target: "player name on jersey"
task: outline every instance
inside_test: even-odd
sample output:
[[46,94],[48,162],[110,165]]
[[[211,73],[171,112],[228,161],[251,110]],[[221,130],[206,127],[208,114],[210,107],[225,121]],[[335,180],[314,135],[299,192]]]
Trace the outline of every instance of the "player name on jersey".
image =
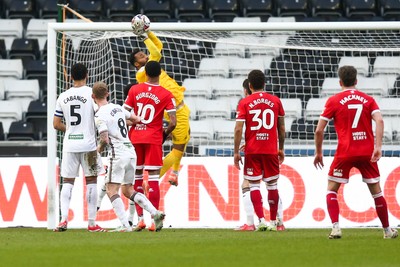
[[363,97],[359,95],[356,95],[353,94],[346,96],[339,101],[341,105],[345,105],[346,103],[347,102],[351,100],[357,100],[363,103],[364,104],[368,102],[368,100]]

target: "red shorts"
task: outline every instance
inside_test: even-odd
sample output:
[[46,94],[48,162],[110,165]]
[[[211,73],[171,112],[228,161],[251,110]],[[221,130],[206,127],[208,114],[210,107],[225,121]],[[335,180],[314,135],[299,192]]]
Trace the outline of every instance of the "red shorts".
[[376,183],[380,181],[380,175],[377,163],[370,161],[370,156],[339,158],[335,157],[330,167],[328,175],[328,179],[340,183],[348,183],[350,170],[354,167],[358,169],[362,176],[363,182],[368,183]]
[[133,144],[135,148],[137,156],[137,169],[140,170],[157,170],[161,168],[163,164],[162,158],[163,156],[162,146],[161,145],[151,144]]
[[267,182],[279,178],[279,162],[278,155],[264,154],[247,154],[244,158],[244,178],[251,181],[255,181],[263,179],[263,181]]

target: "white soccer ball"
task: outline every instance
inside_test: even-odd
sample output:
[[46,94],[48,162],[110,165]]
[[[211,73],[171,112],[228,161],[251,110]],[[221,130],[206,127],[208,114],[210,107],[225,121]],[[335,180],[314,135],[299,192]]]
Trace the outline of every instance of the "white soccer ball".
[[134,16],[131,21],[131,26],[133,30],[133,31],[136,35],[140,35],[142,34],[149,29],[150,25],[150,21],[148,17],[146,15],[140,14],[138,14]]

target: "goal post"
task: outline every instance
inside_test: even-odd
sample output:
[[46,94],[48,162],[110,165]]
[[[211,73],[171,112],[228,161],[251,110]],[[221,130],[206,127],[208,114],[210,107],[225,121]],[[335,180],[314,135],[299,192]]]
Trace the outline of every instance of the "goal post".
[[[282,97],[287,115],[285,120],[287,137],[285,148],[290,164],[284,168],[286,173],[293,170],[297,157],[304,161],[313,156],[313,129],[322,109],[321,104],[325,98],[339,91],[336,72],[339,64],[356,64],[359,71],[359,85],[368,89],[378,100],[386,119],[384,147],[384,156],[395,157],[399,155],[400,130],[398,100],[397,78],[400,74],[400,60],[390,67],[376,63],[400,58],[400,22],[323,22],[213,23],[152,23],[151,28],[164,43],[162,65],[168,74],[186,87],[185,100],[191,109],[192,137],[184,158],[190,166],[184,172],[184,176],[192,175],[193,179],[184,184],[188,189],[186,199],[196,201],[206,192],[210,195],[205,202],[213,202],[217,208],[215,218],[228,223],[224,226],[236,225],[241,217],[240,187],[220,189],[225,186],[210,178],[214,171],[191,167],[201,162],[212,165],[212,159],[232,157],[234,112],[237,102],[242,96],[241,84],[250,68],[262,68],[266,74],[266,91]],[[128,64],[128,55],[135,47],[146,48],[132,32],[130,23],[111,22],[79,23],[48,23],[48,83],[47,87],[48,131],[47,166],[48,188],[47,228],[52,230],[58,222],[59,210],[59,193],[58,172],[61,138],[53,128],[52,119],[58,94],[70,87],[69,72],[71,64],[79,61],[88,65],[90,86],[98,80],[106,81],[110,86],[110,102],[122,103],[125,97],[123,89],[127,84],[135,82],[135,70]],[[305,216],[306,208],[299,210],[298,204],[310,201],[303,193],[298,193],[292,176],[282,181],[288,196],[284,205],[287,212],[286,218],[293,221],[293,227]],[[369,220],[369,214],[356,211],[368,209],[361,204],[348,200],[355,210],[350,214],[356,218],[348,224],[362,222],[375,225],[377,220]],[[330,127],[325,134],[324,156],[332,156],[338,140]],[[196,219],[202,211],[195,203],[187,203],[187,218]],[[227,166],[228,174],[227,183],[241,175]],[[315,220],[305,227],[318,225],[318,216],[322,211],[316,209],[311,213]],[[395,178],[388,175],[391,185],[396,186],[400,168],[396,170]],[[208,226],[208,220],[197,223],[188,223],[188,227]],[[395,195],[390,198],[393,208],[399,203],[399,198]],[[161,190],[179,190],[168,187],[162,183]],[[172,144],[167,142],[164,148],[167,152]],[[296,172],[303,176],[315,173],[302,174],[299,166]],[[190,189],[194,185],[203,184],[201,188]],[[165,204],[172,201],[168,194]],[[307,180],[301,188],[307,187]],[[236,190],[231,196],[230,189]],[[231,216],[226,213],[237,213]]]

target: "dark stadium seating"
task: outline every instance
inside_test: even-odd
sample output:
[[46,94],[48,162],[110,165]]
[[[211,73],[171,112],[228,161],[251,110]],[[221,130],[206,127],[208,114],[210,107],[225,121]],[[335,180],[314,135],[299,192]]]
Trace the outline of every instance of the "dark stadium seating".
[[235,17],[240,16],[239,9],[239,5],[238,0],[207,0],[208,12],[209,17],[215,21],[222,21],[229,22],[233,21],[234,16]]
[[34,8],[34,0],[25,0],[21,1],[11,0],[2,0],[4,6],[3,6],[5,18],[32,18],[36,16],[36,11]]
[[7,53],[4,39],[0,39],[0,58],[6,59],[7,57]]
[[206,15],[205,0],[187,1],[189,0],[172,0],[172,6],[174,10],[174,12],[175,18],[180,19],[185,19],[185,21],[194,20],[197,18],[203,19]]
[[57,18],[58,16],[58,7],[55,0],[36,0],[36,8],[38,17],[41,18],[45,19],[48,18]]
[[106,17],[110,18],[113,21],[119,21],[124,22],[128,21],[132,18],[136,11],[135,10],[136,7],[135,4],[136,1],[132,0],[104,0],[104,8]]
[[301,16],[305,17],[309,16],[308,0],[299,0],[295,1],[291,0],[281,0],[275,2],[277,6],[276,7],[278,16],[294,16],[298,17]]
[[2,122],[0,120],[0,141],[4,141],[5,137],[3,126]]
[[20,121],[15,121],[11,123],[8,134],[7,135],[7,139],[8,141],[27,140],[33,140],[37,139],[36,137],[35,130],[32,123],[23,121],[24,120],[18,120]]
[[346,16],[350,18],[350,17],[354,17],[358,18],[362,17],[363,19],[368,18],[370,18],[376,16],[378,9],[377,7],[376,0],[344,0],[345,12]]
[[12,59],[18,58],[23,59],[29,58],[34,59],[39,59],[40,57],[40,53],[39,44],[37,39],[20,38],[16,38],[13,42],[9,54],[9,58]]
[[400,1],[396,0],[379,0],[380,14],[383,18],[398,20],[400,17]]
[[333,16],[337,16],[341,17],[343,14],[342,0],[311,0],[310,5],[311,3],[311,15],[315,17],[316,16],[329,16],[329,17]]
[[252,17],[256,16],[261,18],[262,21],[267,21],[268,18],[275,15],[274,5],[274,1],[272,0],[240,0],[240,4],[242,11],[243,16],[248,17]]
[[172,18],[173,14],[171,6],[172,6],[170,1],[168,0],[139,0],[137,1],[138,7],[138,13],[146,14],[152,22],[153,21],[159,21],[168,20]]
[[46,131],[47,134],[47,103],[44,101],[39,100],[35,100],[30,102],[28,109],[25,115],[25,121],[30,123],[34,126],[35,134],[35,139],[42,139]]
[[100,20],[102,16],[102,12],[103,2],[102,0],[69,0],[70,6],[73,9],[78,12],[85,17],[90,19],[94,21],[96,21]]

